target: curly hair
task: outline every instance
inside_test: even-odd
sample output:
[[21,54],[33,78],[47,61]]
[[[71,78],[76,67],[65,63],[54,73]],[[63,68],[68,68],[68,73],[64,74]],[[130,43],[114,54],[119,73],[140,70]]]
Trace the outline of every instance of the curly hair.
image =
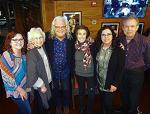
[[31,28],[29,32],[27,34],[28,40],[29,42],[35,39],[35,35],[36,33],[40,33],[43,37],[43,38],[45,42],[45,34],[40,27],[35,28],[34,26],[33,28]]
[[116,34],[113,29],[109,26],[105,26],[103,27],[102,27],[98,30],[97,35],[95,40],[96,48],[99,49],[100,49],[102,43],[101,36],[102,32],[107,29],[109,29],[112,33],[112,42],[111,46],[114,48],[116,45],[115,38],[116,40]]
[[55,26],[56,22],[55,24],[56,20],[61,20],[65,22],[66,26],[67,32],[66,31],[67,38],[70,38],[71,35],[70,30],[69,23],[67,19],[68,18],[66,18],[63,16],[56,16],[53,20],[51,25],[51,29],[50,32],[51,38],[54,38],[56,34],[55,33]]

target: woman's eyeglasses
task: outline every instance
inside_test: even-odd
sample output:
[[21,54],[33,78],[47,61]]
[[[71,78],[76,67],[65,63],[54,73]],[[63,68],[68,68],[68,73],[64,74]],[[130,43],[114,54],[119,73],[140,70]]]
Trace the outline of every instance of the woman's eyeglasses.
[[16,42],[23,41],[25,40],[23,39],[12,39],[12,41]]

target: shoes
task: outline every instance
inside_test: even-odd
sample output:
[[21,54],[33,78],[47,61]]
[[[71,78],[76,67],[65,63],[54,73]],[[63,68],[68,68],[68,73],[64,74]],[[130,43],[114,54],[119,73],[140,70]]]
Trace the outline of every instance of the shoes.
[[81,108],[83,109],[80,109],[78,114],[83,114],[85,112],[85,108]]
[[121,113],[122,112],[122,108],[120,106],[119,108],[115,108],[113,109],[115,113]]
[[63,112],[63,114],[69,114],[69,107],[64,107]]
[[127,114],[127,111],[126,111],[121,107],[117,108],[114,108],[113,111],[118,114]]
[[62,114],[62,110],[61,107],[56,107],[56,114]]

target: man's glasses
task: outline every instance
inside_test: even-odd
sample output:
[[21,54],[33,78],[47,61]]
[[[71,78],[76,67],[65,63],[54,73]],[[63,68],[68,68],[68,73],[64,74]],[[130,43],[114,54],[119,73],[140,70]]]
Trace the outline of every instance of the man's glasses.
[[106,34],[101,34],[102,37],[109,37],[113,35],[110,33]]
[[17,42],[24,41],[24,39],[12,39],[12,41]]
[[66,29],[66,26],[55,26],[56,29]]

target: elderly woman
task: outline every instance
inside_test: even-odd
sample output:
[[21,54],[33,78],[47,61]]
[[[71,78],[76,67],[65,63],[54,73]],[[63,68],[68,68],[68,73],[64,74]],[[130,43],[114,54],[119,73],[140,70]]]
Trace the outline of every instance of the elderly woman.
[[42,30],[41,28],[31,28],[29,32],[28,33],[28,42],[29,42],[33,44],[34,48],[28,51],[27,55],[28,59],[27,66],[27,70],[28,86],[34,88],[35,98],[37,102],[37,110],[36,108],[37,113],[35,114],[49,114],[50,112],[48,111],[49,105],[49,101],[51,97],[50,85],[52,80],[51,77],[51,72],[48,59],[46,54],[45,51],[44,44],[43,46],[45,39],[45,34]]
[[28,95],[26,89],[27,89],[26,86],[26,58],[25,54],[23,50],[24,46],[24,40],[23,35],[17,32],[13,31],[7,34],[5,42],[4,47],[6,50],[7,51],[4,51],[0,60],[0,66],[2,77],[4,84],[5,89],[7,98],[11,98],[18,106],[18,114],[31,114],[31,110],[30,105],[28,99]]

